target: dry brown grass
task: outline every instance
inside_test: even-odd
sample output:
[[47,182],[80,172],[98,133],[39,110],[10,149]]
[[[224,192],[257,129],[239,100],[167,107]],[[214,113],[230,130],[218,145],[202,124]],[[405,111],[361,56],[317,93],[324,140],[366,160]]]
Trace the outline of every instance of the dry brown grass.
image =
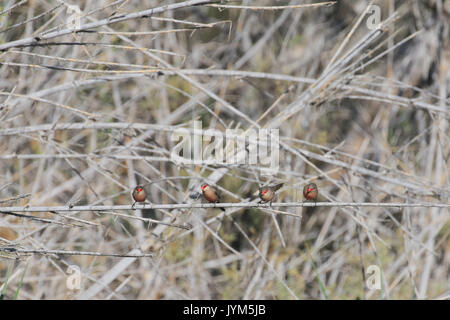
[[[302,202],[301,187],[311,181],[319,185],[320,201],[335,202],[450,204],[449,129],[450,56],[449,40],[450,0],[403,1],[374,1],[381,9],[382,25],[373,31],[367,27],[367,1],[341,1],[331,5],[300,7],[314,1],[245,1],[209,6],[206,1],[81,1],[82,25],[76,34],[67,29],[67,3],[58,1],[5,1],[0,2],[0,196],[0,207],[15,207],[91,205],[115,206],[132,204],[131,191],[137,184],[146,184],[150,202],[157,204],[199,203],[190,197],[206,179],[219,188],[226,202],[257,202],[257,188],[264,183],[286,183],[277,196],[280,202]],[[225,214],[214,208],[181,209],[172,207],[159,209],[26,212],[0,216],[0,293],[12,300],[20,284],[19,299],[414,299],[450,299],[450,223],[448,207],[321,206],[316,207],[228,208]],[[280,171],[274,176],[263,176],[256,166],[179,166],[171,160],[171,134],[178,126],[191,127],[193,120],[201,120],[205,130],[280,128]],[[382,272],[382,290],[369,290],[366,285],[368,266],[377,265]],[[81,271],[81,290],[67,289],[68,265],[77,265]],[[153,223],[150,219],[193,227],[189,230]],[[134,257],[92,256],[96,254],[130,254]]]

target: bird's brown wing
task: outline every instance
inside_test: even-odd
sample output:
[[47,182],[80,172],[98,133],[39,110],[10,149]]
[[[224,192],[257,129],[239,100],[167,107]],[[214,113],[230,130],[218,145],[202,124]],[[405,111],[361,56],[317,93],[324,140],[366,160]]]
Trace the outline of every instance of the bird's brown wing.
[[285,183],[281,183],[281,184],[274,185],[272,188],[274,192],[275,192],[281,188],[284,184]]

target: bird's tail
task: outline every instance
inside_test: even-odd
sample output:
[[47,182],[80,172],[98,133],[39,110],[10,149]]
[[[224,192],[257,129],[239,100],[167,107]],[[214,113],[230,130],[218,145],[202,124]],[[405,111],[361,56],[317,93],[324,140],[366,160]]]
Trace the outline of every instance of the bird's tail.
[[278,184],[274,186],[273,187],[273,191],[276,191],[280,189],[284,184],[285,183],[280,183],[282,184]]

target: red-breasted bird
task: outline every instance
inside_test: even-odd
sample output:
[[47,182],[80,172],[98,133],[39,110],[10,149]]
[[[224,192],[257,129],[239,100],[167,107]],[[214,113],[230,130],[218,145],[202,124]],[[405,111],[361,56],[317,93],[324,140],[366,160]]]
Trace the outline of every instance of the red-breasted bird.
[[[220,197],[216,190],[208,184],[206,183],[204,183],[201,187],[202,192],[204,197],[208,202],[213,203],[220,203]],[[225,208],[221,207],[219,208],[223,211],[225,211]]]
[[133,208],[137,201],[138,202],[145,202],[147,195],[145,190],[143,186],[139,185],[135,187],[133,191],[132,196],[135,201],[133,204]]
[[316,184],[315,183],[312,183],[305,185],[303,189],[303,194],[306,199],[316,201],[318,196],[318,189]]
[[260,187],[259,192],[259,196],[261,200],[259,203],[268,202],[272,203],[272,201],[274,198],[276,191],[280,189],[284,184],[285,183],[280,183],[282,184],[279,184],[271,186],[264,186]]

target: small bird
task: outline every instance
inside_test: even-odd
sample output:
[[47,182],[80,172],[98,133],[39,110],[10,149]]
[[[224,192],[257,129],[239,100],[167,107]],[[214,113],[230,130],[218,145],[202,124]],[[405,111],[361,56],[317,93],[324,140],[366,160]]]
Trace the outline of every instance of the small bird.
[[318,196],[318,189],[316,184],[315,183],[312,183],[305,185],[303,189],[303,194],[306,199],[316,201]]
[[285,183],[280,183],[282,184],[279,184],[271,186],[264,186],[260,187],[259,192],[259,196],[261,200],[259,203],[270,202],[270,204],[271,204],[277,190],[279,190],[284,184]]
[[[208,202],[213,203],[220,203],[220,197],[215,189],[208,184],[206,183],[204,183],[201,187],[202,192],[204,197]],[[225,212],[225,208],[221,207],[220,209]]]
[[135,201],[132,206],[133,208],[137,201],[138,202],[145,202],[147,196],[146,192],[143,187],[144,186],[139,185],[135,187],[135,188],[133,191],[132,196]]

